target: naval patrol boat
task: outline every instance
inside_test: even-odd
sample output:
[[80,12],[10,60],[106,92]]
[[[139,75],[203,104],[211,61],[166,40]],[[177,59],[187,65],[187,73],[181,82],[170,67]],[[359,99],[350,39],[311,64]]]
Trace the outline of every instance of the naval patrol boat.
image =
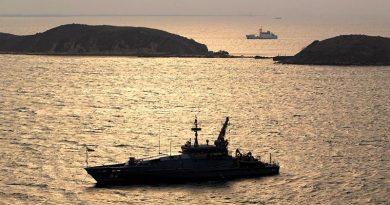
[[266,176],[279,174],[279,167],[278,163],[272,161],[271,156],[268,162],[261,161],[259,157],[254,157],[251,152],[243,154],[236,148],[235,156],[229,155],[228,146],[229,142],[225,137],[226,131],[229,124],[229,117],[227,117],[217,138],[212,146],[207,139],[205,144],[199,144],[198,139],[198,133],[202,129],[198,126],[198,122],[195,116],[194,126],[191,130],[195,133],[194,143],[191,143],[191,139],[181,146],[181,154],[160,156],[153,159],[137,159],[131,156],[126,163],[98,166],[88,166],[84,169],[96,180],[97,184],[120,184],[143,183],[151,183],[164,182],[169,183],[173,182],[177,183],[189,181],[214,180],[248,177]]

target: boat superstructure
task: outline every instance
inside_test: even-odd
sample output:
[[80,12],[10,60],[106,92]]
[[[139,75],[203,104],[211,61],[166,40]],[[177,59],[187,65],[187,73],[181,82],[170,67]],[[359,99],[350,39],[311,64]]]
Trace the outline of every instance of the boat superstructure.
[[246,35],[247,40],[248,39],[276,39],[279,37],[270,31],[269,30],[265,32],[264,33],[261,27],[259,30],[259,35],[257,36],[254,34],[252,34]]

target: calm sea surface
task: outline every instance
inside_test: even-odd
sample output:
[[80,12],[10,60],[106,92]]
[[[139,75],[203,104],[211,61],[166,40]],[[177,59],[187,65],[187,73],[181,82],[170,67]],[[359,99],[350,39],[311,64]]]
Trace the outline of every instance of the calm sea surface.
[[[279,65],[270,60],[234,59],[83,57],[0,55],[0,204],[62,204],[130,204],[321,204],[390,204],[390,67],[346,67]],[[346,33],[362,33],[374,35],[390,36],[389,22],[367,24],[341,23],[301,23],[264,17],[168,17],[52,17],[28,18],[0,17],[0,31],[21,34],[33,34],[64,23],[81,23],[146,26],[158,28],[189,37],[208,45],[211,50],[223,49],[235,54],[262,55],[293,54],[312,41]],[[200,135],[200,142],[216,139],[225,116],[231,116],[231,125],[228,134],[231,149],[240,148],[266,158],[270,152],[282,167],[279,176],[237,180],[227,182],[215,181],[177,185],[167,184],[96,188],[93,179],[84,171],[85,161],[84,143],[96,146],[89,161],[92,166],[126,161],[129,156],[143,157],[156,155],[158,151],[158,139],[161,138],[161,151],[168,153],[172,143],[172,153],[177,153],[181,145],[193,135],[190,128],[196,114],[203,129]],[[249,41],[244,39],[245,34],[255,32],[260,25],[279,34],[280,39],[275,41]]]

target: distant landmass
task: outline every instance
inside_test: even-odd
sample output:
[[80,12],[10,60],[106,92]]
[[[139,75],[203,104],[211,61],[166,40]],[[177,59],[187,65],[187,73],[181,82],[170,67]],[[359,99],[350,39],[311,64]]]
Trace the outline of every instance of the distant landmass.
[[177,56],[222,57],[218,55],[228,55],[228,53],[223,51],[217,52],[208,51],[207,46],[187,38],[160,30],[142,27],[116,26],[101,25],[97,26],[74,24],[69,24],[56,27],[45,32],[32,35],[26,35],[22,36],[4,33],[0,33],[0,53],[29,54],[75,55],[113,55],[136,56]]
[[274,60],[281,62],[279,63],[294,64],[330,65],[390,65],[390,38],[377,36],[357,35],[343,35],[320,41],[315,41],[309,45],[300,52],[294,56],[284,56],[274,57]]

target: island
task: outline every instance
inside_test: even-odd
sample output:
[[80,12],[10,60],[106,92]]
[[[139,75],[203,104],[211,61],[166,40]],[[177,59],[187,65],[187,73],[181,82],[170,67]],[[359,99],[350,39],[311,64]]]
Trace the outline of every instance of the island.
[[13,54],[57,55],[102,55],[125,56],[160,57],[230,57],[226,51],[213,52],[208,50],[207,46],[190,39],[164,31],[156,29],[141,27],[120,26],[98,25],[68,24],[53,28],[42,33],[38,33],[33,35],[16,35],[5,33],[0,33],[0,53]]
[[294,56],[279,56],[272,58],[279,63],[292,64],[299,64],[303,65],[307,64],[314,65],[359,65],[363,66],[370,65],[390,65],[390,38],[377,36],[357,35],[343,35],[320,41],[316,40]]

